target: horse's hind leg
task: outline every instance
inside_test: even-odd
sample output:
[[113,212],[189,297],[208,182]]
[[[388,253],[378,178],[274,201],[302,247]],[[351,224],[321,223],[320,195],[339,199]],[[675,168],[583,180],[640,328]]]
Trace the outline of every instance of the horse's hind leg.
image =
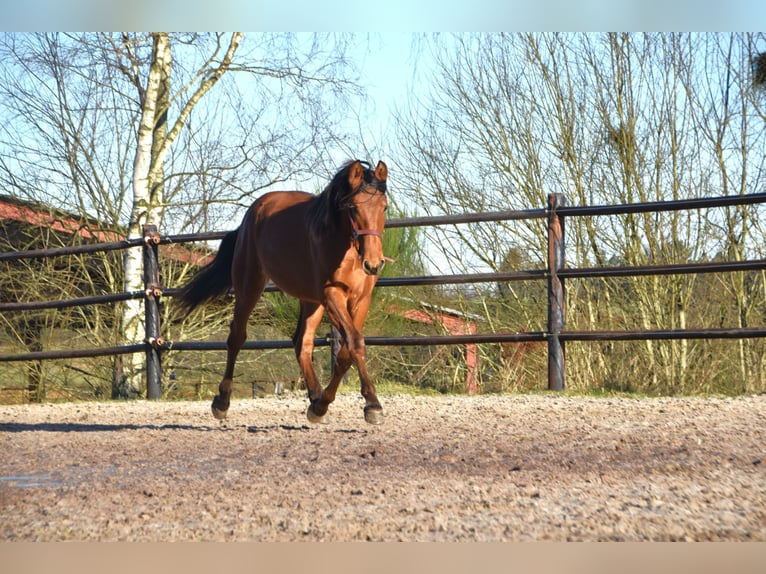
[[227,340],[227,360],[224,375],[219,387],[219,394],[214,397],[212,404],[212,412],[216,419],[222,420],[226,418],[230,404],[235,364],[238,355],[246,339],[248,318],[260,297],[266,282],[266,277],[254,271],[249,277],[250,281],[246,282],[235,281],[235,305],[233,318],[230,325],[230,331]]
[[300,313],[297,328],[293,338],[295,352],[308,392],[311,403],[307,412],[308,419],[314,423],[322,422],[322,417],[326,414],[327,404],[322,405],[320,401],[323,395],[323,389],[316,376],[312,360],[315,334],[324,314],[324,307],[316,303],[300,301]]
[[330,382],[322,394],[322,402],[328,405],[334,401],[336,396],[337,390],[341,381],[353,363],[348,345],[343,341],[335,357],[333,366],[332,375]]

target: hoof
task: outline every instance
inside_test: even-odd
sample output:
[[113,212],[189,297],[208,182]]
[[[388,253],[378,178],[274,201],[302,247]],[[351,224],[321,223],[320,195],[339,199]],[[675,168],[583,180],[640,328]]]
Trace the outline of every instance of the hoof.
[[384,417],[382,408],[372,408],[366,407],[364,410],[364,414],[365,420],[368,424],[375,425],[379,425],[383,423]]
[[222,420],[226,419],[228,412],[228,406],[225,408],[221,408],[219,405],[219,398],[217,395],[213,400],[211,407],[212,415],[218,420]]
[[320,416],[313,412],[311,405],[309,406],[306,413],[308,419],[310,423],[315,424],[327,424],[328,422],[326,416]]

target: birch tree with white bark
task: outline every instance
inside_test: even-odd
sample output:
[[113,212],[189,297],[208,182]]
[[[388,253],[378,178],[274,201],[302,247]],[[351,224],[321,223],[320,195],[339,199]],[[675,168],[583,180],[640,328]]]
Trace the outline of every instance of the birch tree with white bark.
[[[168,33],[154,33],[152,55],[145,87],[141,83],[141,78],[134,75],[132,79],[138,89],[141,112],[137,136],[132,182],[132,208],[128,231],[128,239],[142,238],[144,225],[153,225],[161,229],[164,206],[164,162],[170,148],[187,121],[193,109],[227,71],[244,35],[238,32],[231,35],[222,58],[218,61],[215,53],[198,72],[199,85],[178,96],[186,98],[177,117],[169,129],[167,120],[171,89],[172,58]],[[141,394],[145,367],[143,354],[126,355],[122,363],[122,373],[118,375],[118,395],[125,397]],[[145,330],[143,302],[137,298],[124,302],[121,320],[121,330],[127,344],[142,342]],[[143,287],[143,261],[141,248],[133,248],[126,251],[124,270],[124,290],[128,292],[142,291]],[[133,75],[139,64],[131,58],[132,52],[127,45],[125,53],[130,65],[125,71]]]

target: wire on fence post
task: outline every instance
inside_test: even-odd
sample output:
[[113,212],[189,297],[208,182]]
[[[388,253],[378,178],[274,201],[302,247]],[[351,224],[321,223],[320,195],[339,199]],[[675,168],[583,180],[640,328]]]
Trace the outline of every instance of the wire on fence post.
[[565,206],[566,200],[564,194],[548,194],[548,201],[548,347],[548,390],[562,391],[565,387],[565,352],[564,343],[559,336],[564,327],[566,316],[564,279],[557,274],[565,265],[564,219],[557,214],[557,209]]
[[161,382],[162,375],[161,362],[161,350],[163,342],[160,333],[159,299],[162,293],[159,275],[158,252],[158,245],[160,241],[160,235],[155,225],[144,225],[143,230],[144,240],[143,247],[145,295],[144,299],[146,336],[146,361],[147,399],[159,399],[162,393]]

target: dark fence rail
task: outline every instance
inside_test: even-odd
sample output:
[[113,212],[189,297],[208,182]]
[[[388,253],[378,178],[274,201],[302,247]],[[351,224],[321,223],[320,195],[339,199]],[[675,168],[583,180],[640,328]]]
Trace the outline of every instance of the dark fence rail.
[[[686,274],[698,274],[758,270],[766,268],[766,259],[723,262],[713,262],[594,268],[565,268],[560,270],[558,274],[561,278],[594,278]],[[549,273],[546,269],[488,273],[419,276],[380,278],[377,283],[378,287],[475,284],[493,282],[507,282],[545,279]],[[98,295],[54,301],[10,302],[0,303],[0,312],[53,309],[117,302],[145,297],[145,290],[121,293]],[[163,296],[174,296],[181,290],[177,288],[166,288],[161,291]],[[265,292],[275,292],[280,291],[274,284],[268,284]]]
[[[766,259],[741,261],[588,268],[566,268],[565,263],[565,218],[575,216],[605,216],[622,214],[686,210],[766,203],[766,193],[622,205],[584,206],[567,207],[562,194],[549,195],[547,208],[539,209],[391,219],[386,224],[387,228],[467,224],[517,220],[546,219],[548,227],[548,268],[497,273],[381,278],[377,285],[381,287],[545,280],[548,285],[548,330],[540,332],[475,334],[419,337],[365,337],[369,346],[460,345],[464,344],[546,342],[548,347],[548,389],[561,390],[565,385],[564,342],[569,341],[619,341],[695,339],[732,339],[766,337],[766,327],[637,331],[565,331],[565,279],[746,271],[766,269]],[[147,333],[144,343],[99,348],[34,352],[0,355],[0,362],[94,357],[143,352],[147,353],[147,397],[158,398],[161,394],[161,357],[163,352],[225,350],[225,342],[166,341],[161,336],[158,301],[163,296],[174,296],[179,289],[164,289],[159,283],[157,245],[220,240],[227,232],[213,232],[164,236],[148,225],[142,239],[0,254],[0,261],[6,261],[111,251],[143,246],[146,290],[43,302],[18,302],[0,303],[0,312],[63,308],[144,298]],[[243,348],[253,350],[292,348],[290,340],[268,341],[248,341]],[[315,339],[315,346],[332,346],[331,337]],[[268,285],[266,291],[278,291],[274,285]]]

